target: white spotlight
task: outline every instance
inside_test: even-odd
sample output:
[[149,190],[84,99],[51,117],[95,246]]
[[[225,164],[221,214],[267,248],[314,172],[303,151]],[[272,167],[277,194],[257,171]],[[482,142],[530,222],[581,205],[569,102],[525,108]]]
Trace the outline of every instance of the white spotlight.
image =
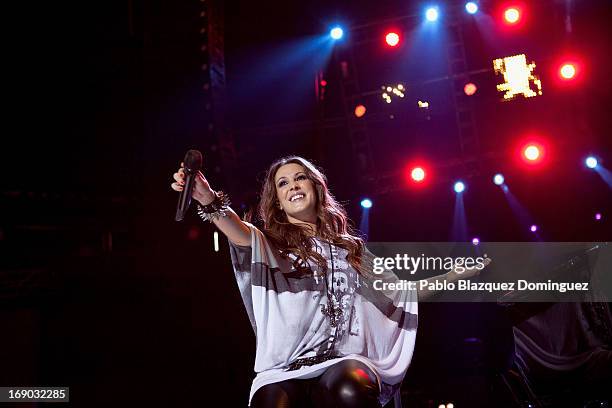
[[438,9],[434,7],[431,7],[427,9],[425,15],[426,15],[426,19],[431,22],[435,21],[438,19],[439,15]]
[[494,185],[495,184],[499,186],[503,184],[504,182],[504,177],[502,174],[498,173],[493,178]]
[[598,163],[597,159],[595,157],[591,156],[589,156],[585,161],[586,166],[589,168],[593,169],[597,167]]
[[341,39],[343,36],[343,30],[341,27],[337,26],[336,26],[332,28],[330,32],[330,37],[331,35],[332,39],[337,40]]
[[478,10],[478,5],[474,2],[469,2],[465,4],[466,11],[470,14],[475,14]]

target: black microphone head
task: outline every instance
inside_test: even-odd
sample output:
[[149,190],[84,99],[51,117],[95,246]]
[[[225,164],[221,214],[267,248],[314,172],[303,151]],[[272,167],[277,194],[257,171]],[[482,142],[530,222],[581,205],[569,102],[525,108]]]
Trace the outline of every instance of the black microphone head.
[[201,170],[203,161],[202,153],[197,150],[189,150],[186,154],[184,160],[184,166],[186,171],[195,172]]

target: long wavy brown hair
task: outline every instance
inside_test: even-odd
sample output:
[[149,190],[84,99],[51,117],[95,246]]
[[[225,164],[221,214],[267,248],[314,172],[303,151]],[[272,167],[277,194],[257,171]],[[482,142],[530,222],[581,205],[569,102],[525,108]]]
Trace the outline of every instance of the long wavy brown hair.
[[359,272],[364,246],[364,241],[351,226],[346,212],[342,205],[336,200],[329,190],[326,176],[314,165],[310,161],[298,156],[288,156],[275,161],[269,168],[266,174],[261,193],[260,201],[257,210],[257,214],[263,223],[263,231],[266,236],[285,257],[290,253],[297,255],[300,260],[314,259],[322,270],[327,270],[327,262],[321,255],[313,250],[315,242],[311,232],[307,227],[293,224],[289,221],[284,211],[279,208],[275,180],[275,175],[280,167],[287,164],[294,163],[302,166],[308,178],[313,182],[317,195],[316,207],[317,217],[317,237],[331,243],[348,251],[347,261]]

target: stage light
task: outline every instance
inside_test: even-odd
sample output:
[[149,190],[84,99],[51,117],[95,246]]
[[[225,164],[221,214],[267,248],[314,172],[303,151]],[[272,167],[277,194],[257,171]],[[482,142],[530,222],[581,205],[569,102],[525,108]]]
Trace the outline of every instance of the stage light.
[[472,240],[473,245],[477,245],[481,242],[480,241],[478,237],[474,237]]
[[575,65],[570,63],[565,63],[567,64],[563,64],[559,70],[560,77],[565,80],[569,80],[574,78],[576,74],[576,67]]
[[541,156],[541,152],[539,147],[533,144],[529,144],[531,145],[526,146],[524,150],[523,151],[523,155],[527,160],[532,161],[530,162],[537,161]]
[[595,216],[595,220],[599,221],[600,219],[601,221],[602,215],[601,213],[600,213],[596,213]]
[[428,109],[429,107],[429,103],[425,101],[419,101],[421,100],[417,101],[417,106],[422,109]]
[[561,88],[580,87],[584,78],[586,66],[584,57],[575,51],[570,52],[565,52],[550,64],[552,77],[556,80],[553,84]]
[[213,234],[213,242],[214,250],[215,252],[219,252],[220,248],[219,245],[219,235],[218,231],[214,231]]
[[434,7],[431,7],[427,9],[425,14],[428,21],[433,22],[437,20],[439,16],[439,14],[438,9]]
[[411,173],[411,177],[413,181],[418,183],[422,182],[425,178],[425,172],[423,168],[421,167],[416,167],[412,169]]
[[477,86],[473,83],[467,83],[464,87],[464,92],[467,96],[471,96],[475,94],[477,90]]
[[383,101],[384,99],[386,103],[391,103],[392,101],[392,96],[394,95],[400,98],[404,98],[404,93],[405,87],[401,83],[394,86],[390,85],[385,86],[381,86],[382,91],[383,91],[382,95]]
[[395,32],[390,32],[386,34],[385,39],[386,42],[389,46],[394,47],[398,45],[400,40],[399,35]]
[[514,24],[518,22],[520,18],[520,12],[517,8],[513,7],[509,7],[511,8],[507,8],[504,12],[504,18],[506,22],[510,24]]
[[523,140],[517,147],[517,156],[523,164],[535,169],[547,164],[547,159],[549,147],[550,144],[544,139],[540,135],[528,135],[528,138]]
[[537,225],[533,224],[532,226],[531,224],[530,231],[535,233],[538,229]]
[[446,406],[446,408],[454,408],[454,404],[452,403],[448,403]]
[[466,11],[471,14],[475,14],[478,10],[478,5],[474,2],[467,2],[465,6]]
[[354,113],[357,118],[360,118],[364,116],[366,112],[366,108],[364,105],[360,104],[355,107]]
[[592,156],[590,156],[586,158],[585,163],[588,168],[593,169],[597,167],[598,163],[598,162],[596,158]]
[[540,156],[540,152],[537,146],[532,145],[525,147],[524,154],[525,158],[531,161],[537,160]]
[[371,208],[373,203],[372,202],[370,199],[366,198],[362,200],[361,203],[360,203],[363,208],[367,209]]
[[421,158],[411,160],[404,168],[403,174],[408,184],[411,188],[419,189],[428,185],[431,177],[430,168],[426,160],[424,160]]
[[465,189],[465,184],[461,181],[459,181],[454,184],[454,191],[457,193],[462,193]]
[[343,29],[337,25],[330,30],[330,35],[332,39],[337,40],[341,39],[343,36]]
[[[536,66],[535,62],[527,63],[526,54],[517,55],[493,60],[495,74],[503,74],[504,83],[497,85],[497,91],[505,91],[504,100],[509,100],[520,94],[527,98],[542,95],[542,85],[539,77],[535,75],[534,70]],[[530,82],[533,82],[536,88],[535,90],[531,89]]]
[[495,184],[499,186],[503,184],[504,182],[504,177],[502,174],[498,173],[493,178],[494,185]]

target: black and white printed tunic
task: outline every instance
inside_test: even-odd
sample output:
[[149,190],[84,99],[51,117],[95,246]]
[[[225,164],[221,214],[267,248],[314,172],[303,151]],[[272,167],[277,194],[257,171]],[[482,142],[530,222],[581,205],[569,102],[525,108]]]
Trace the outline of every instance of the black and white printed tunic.
[[[251,224],[247,224],[251,230],[251,247],[229,245],[236,279],[250,320],[256,335],[255,377],[250,391],[249,404],[255,392],[265,385],[290,379],[309,378],[321,375],[328,367],[345,359],[354,359],[363,362],[377,375],[381,388],[380,401],[383,405],[391,399],[403,379],[413,354],[417,324],[417,292],[408,290],[386,291],[373,289],[373,275],[360,274],[348,263],[346,250],[317,239],[315,248],[328,262],[327,271],[320,271],[315,262],[303,262],[296,267],[295,257],[284,257],[268,242],[263,233]],[[397,277],[390,271],[374,276],[386,282],[396,281]]]

